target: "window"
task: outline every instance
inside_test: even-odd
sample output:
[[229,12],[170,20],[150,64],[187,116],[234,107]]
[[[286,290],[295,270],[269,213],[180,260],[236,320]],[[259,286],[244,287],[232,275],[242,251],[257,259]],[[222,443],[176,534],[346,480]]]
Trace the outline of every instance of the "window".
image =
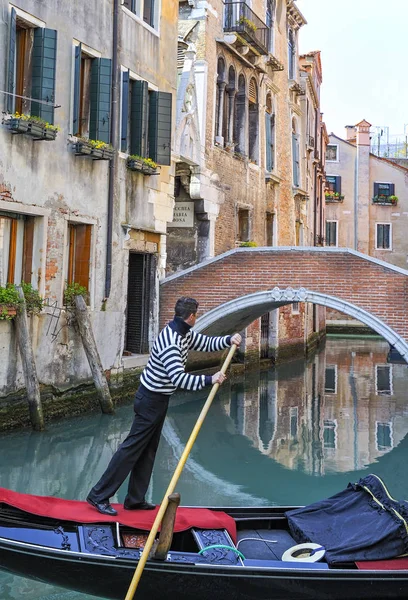
[[237,235],[238,235],[237,239],[242,242],[249,241],[250,237],[250,215],[248,209],[238,209],[238,230]]
[[266,245],[269,246],[273,246],[274,244],[274,214],[269,212],[267,212],[265,221],[266,225]]
[[272,95],[268,93],[266,100],[265,124],[266,146],[266,170],[270,172],[274,170],[275,154],[275,116]]
[[336,365],[326,367],[325,372],[325,394],[337,394],[337,365]]
[[298,431],[298,407],[291,407],[290,410],[290,437],[294,439],[298,438],[297,437]]
[[20,284],[21,282],[32,283],[37,283],[32,281],[33,263],[34,229],[34,218],[23,214],[4,213],[0,213],[0,285],[4,286],[8,283]]
[[157,29],[158,27],[158,0],[124,0],[123,5],[134,13],[150,26]]
[[288,37],[288,74],[290,80],[294,80],[296,76],[295,70],[296,54],[296,49],[295,36],[293,30],[289,28]]
[[323,441],[325,449],[337,449],[337,420],[324,420],[323,425]]
[[270,53],[273,54],[274,52],[274,41],[275,43],[274,34],[274,28],[276,12],[276,0],[267,0],[266,13],[266,24],[269,29],[269,41],[268,48]]
[[74,45],[74,82],[72,134],[95,140],[99,140],[108,143],[110,142],[110,120],[111,98],[111,59],[94,57],[83,51],[82,44]]
[[339,154],[338,149],[338,145],[330,144],[328,144],[326,150],[326,161],[331,162],[338,162],[339,160],[338,156]]
[[249,159],[258,164],[259,154],[258,150],[259,142],[259,118],[258,95],[258,90],[256,80],[252,78],[249,85],[248,114],[248,153]]
[[225,110],[225,105],[226,101],[225,97],[226,79],[226,68],[224,59],[219,56],[217,64],[217,86],[216,97],[215,120],[215,141],[220,145],[224,146],[224,139],[223,135],[224,129],[224,121],[227,117]]
[[376,422],[376,442],[377,450],[383,452],[390,450],[393,446],[393,438],[392,423],[389,422],[385,423]]
[[300,313],[300,309],[299,302],[293,302],[292,305],[292,314],[298,314]]
[[336,246],[338,245],[337,234],[338,236],[337,227],[338,222],[336,221],[326,221],[326,246]]
[[148,81],[131,79],[129,71],[122,71],[122,115],[121,138],[121,150],[129,154],[149,158],[161,165],[170,165],[171,159],[171,130],[172,108],[172,95],[168,93],[149,90]]
[[395,195],[395,185],[392,183],[374,182],[374,197],[380,201],[382,199],[387,200],[389,196]]
[[68,263],[67,280],[68,284],[77,283],[89,290],[90,265],[91,255],[91,242],[92,226],[87,224],[75,223],[68,223]]
[[376,249],[385,249],[390,250],[392,249],[391,228],[391,224],[387,223],[376,223]]
[[338,193],[340,196],[341,192],[341,176],[327,175],[326,178],[327,186],[327,190],[332,194]]
[[295,245],[298,246],[303,246],[303,233],[304,231],[303,226],[303,222],[299,220],[296,220],[295,225]]
[[234,138],[236,142],[236,152],[242,155],[245,155],[247,150],[246,135],[245,133],[246,129],[246,81],[244,75],[241,74],[238,79],[238,91],[236,96],[235,109],[234,134]]
[[375,375],[376,395],[393,395],[392,374],[392,365],[376,365]]
[[299,148],[299,137],[297,133],[296,122],[294,118],[292,121],[292,159],[293,181],[293,185],[298,188],[300,184],[300,171]]
[[235,112],[236,90],[236,73],[234,67],[230,66],[228,74],[228,80],[227,93],[225,97],[225,104],[224,114],[226,115],[225,124],[223,135],[227,146],[235,149],[236,141],[234,137],[234,124]]
[[[13,7],[10,14],[10,23],[7,91],[12,95],[7,96],[7,110],[11,113],[18,112],[40,117],[50,123],[54,123],[55,82],[56,66],[57,32],[54,30],[38,27],[21,17]],[[41,100],[40,104],[34,100]]]

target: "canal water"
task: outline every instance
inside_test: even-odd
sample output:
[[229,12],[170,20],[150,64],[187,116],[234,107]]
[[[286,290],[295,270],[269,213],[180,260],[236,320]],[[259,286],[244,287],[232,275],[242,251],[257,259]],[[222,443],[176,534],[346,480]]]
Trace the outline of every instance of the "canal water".
[[[235,367],[231,378],[222,387],[203,426],[177,487],[184,505],[236,506],[241,505],[291,505],[308,504],[336,493],[369,473],[375,473],[385,481],[392,495],[398,499],[408,498],[408,479],[405,474],[408,457],[408,365],[387,363],[388,344],[379,338],[328,338],[325,346],[307,361],[292,362],[278,368],[245,374]],[[112,454],[128,431],[132,420],[132,406],[120,407],[114,416],[90,415],[51,424],[44,433],[22,432],[0,436],[0,486],[21,492],[83,500],[106,466]],[[198,394],[179,394],[172,399],[155,465],[148,501],[160,502],[208,393],[208,389]],[[0,600],[92,600],[87,596],[0,572]],[[112,501],[123,502],[126,491],[123,485]]]

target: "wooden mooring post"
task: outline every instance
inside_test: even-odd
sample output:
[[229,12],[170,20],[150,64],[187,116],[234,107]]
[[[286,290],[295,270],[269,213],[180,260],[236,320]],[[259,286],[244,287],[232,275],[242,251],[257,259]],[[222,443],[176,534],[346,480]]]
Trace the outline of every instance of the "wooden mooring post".
[[92,374],[95,386],[98,393],[100,405],[103,413],[112,414],[114,411],[114,407],[106,377],[104,372],[94,336],[90,319],[85,301],[83,296],[75,296],[75,315],[82,341]]
[[44,430],[44,420],[41,401],[39,384],[30,334],[29,330],[25,299],[23,291],[21,287],[17,287],[21,302],[15,318],[15,327],[17,340],[21,357],[26,387],[30,419],[31,423],[34,430],[39,431]]

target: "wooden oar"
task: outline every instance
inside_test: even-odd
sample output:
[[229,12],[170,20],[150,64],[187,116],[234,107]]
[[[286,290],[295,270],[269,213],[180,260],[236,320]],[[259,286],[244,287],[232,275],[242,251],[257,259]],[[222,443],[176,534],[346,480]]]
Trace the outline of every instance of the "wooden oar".
[[[173,493],[183,468],[207,414],[220,384],[215,382],[199,416],[183,452],[163,499],[142,553],[125,598],[125,600],[133,600],[138,585],[144,568],[153,544],[155,540],[155,537],[168,505],[169,501],[168,497]],[[236,350],[237,346],[233,343],[220,371],[225,375],[227,369]]]

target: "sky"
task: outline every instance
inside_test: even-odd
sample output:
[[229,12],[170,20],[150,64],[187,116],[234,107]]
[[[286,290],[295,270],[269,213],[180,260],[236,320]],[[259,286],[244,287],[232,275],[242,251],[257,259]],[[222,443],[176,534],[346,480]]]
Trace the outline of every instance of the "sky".
[[321,50],[323,77],[321,92],[321,108],[328,131],[345,138],[345,125],[355,125],[364,118],[374,126],[389,127],[390,137],[399,134],[402,139],[405,130],[408,135],[408,0],[297,0],[297,6],[308,22],[299,32],[299,49],[301,54],[314,50]]

